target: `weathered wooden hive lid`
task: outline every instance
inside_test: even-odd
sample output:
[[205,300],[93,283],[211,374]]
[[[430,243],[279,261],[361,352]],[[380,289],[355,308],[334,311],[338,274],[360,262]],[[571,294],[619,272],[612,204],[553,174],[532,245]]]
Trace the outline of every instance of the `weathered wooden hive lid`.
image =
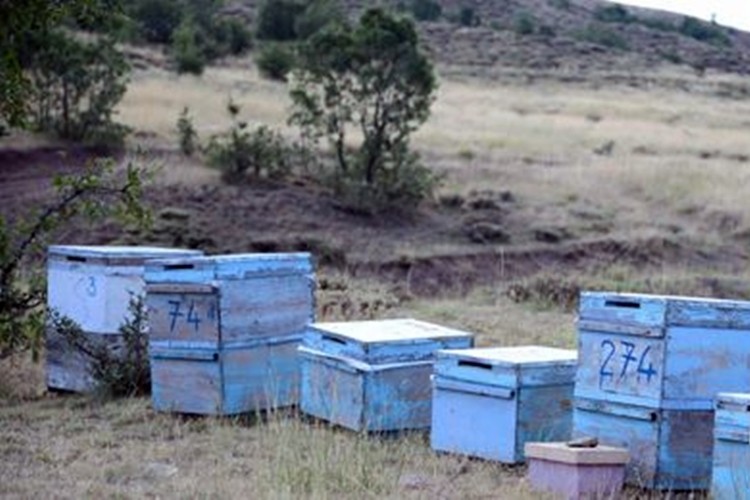
[[311,254],[304,252],[298,253],[257,253],[161,259],[149,261],[145,267],[145,279],[147,283],[206,283],[217,280],[249,279],[265,276],[277,276],[301,274],[308,274],[314,272],[314,267]]
[[[596,324],[612,324],[637,325],[649,328],[661,328],[669,326],[690,326],[710,328],[750,329],[750,302],[724,299],[607,292],[581,292],[579,309],[579,327],[586,329],[596,329]],[[652,331],[648,334],[652,336],[657,332]]]
[[429,360],[433,359],[436,351],[440,349],[464,348],[473,346],[473,334],[413,319],[389,319],[366,321],[317,323],[310,326],[305,336],[305,344],[309,347],[330,354],[350,357],[373,363]]
[[543,346],[517,346],[513,347],[479,348],[452,350],[442,350],[437,353],[438,359],[450,359],[460,361],[472,361],[500,367],[538,368],[552,366],[566,366],[575,367],[577,362],[577,351]]
[[48,247],[48,259],[56,261],[67,261],[77,263],[87,263],[111,265],[134,266],[142,266],[147,260],[171,257],[195,257],[203,255],[202,251],[196,250],[141,246],[90,246],[68,245],[53,245]]

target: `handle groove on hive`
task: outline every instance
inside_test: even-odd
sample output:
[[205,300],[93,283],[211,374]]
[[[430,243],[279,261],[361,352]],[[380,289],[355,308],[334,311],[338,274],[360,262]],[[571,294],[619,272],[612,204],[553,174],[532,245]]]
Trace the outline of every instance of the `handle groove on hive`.
[[346,341],[336,337],[327,335],[322,335],[322,339],[325,341],[329,341],[335,343],[343,345],[346,345]]
[[66,256],[66,260],[72,262],[85,262],[87,261],[86,257],[78,256]]
[[477,368],[485,370],[492,370],[492,365],[487,363],[483,363],[478,361],[466,360],[458,360],[458,366],[462,366],[471,367]]
[[189,270],[194,269],[194,265],[192,264],[173,264],[169,265],[165,265],[163,270]]
[[605,306],[608,307],[629,308],[630,309],[641,309],[641,304],[637,302],[622,300],[605,300]]

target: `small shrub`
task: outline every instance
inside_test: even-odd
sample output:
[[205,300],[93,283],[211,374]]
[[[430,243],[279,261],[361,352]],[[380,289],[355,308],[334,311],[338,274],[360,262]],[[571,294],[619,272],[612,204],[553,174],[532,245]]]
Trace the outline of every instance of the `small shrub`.
[[192,156],[198,146],[198,136],[193,124],[192,118],[189,113],[189,108],[185,107],[180,114],[176,124],[179,140],[180,150],[187,156]]
[[613,4],[615,5],[600,6],[595,9],[594,14],[595,19],[603,22],[614,23],[629,23],[634,21],[635,17],[631,14],[627,8],[619,4]]
[[224,54],[238,55],[246,52],[252,45],[252,33],[245,27],[243,23],[236,19],[222,19],[213,24],[211,34],[219,47],[219,53]]
[[174,34],[171,49],[173,59],[178,73],[191,73],[199,76],[203,73],[206,63],[206,56],[200,42],[201,40],[199,31],[195,24],[190,21],[186,21],[181,24]]
[[270,44],[261,51],[256,60],[256,64],[260,72],[264,77],[281,81],[286,81],[289,74],[295,66],[296,59],[294,54],[290,48],[281,44]]
[[296,19],[295,26],[295,32],[298,39],[306,39],[333,23],[346,22],[346,16],[339,3],[335,0],[313,0]]
[[247,123],[237,119],[239,112],[239,107],[231,101],[228,105],[228,110],[234,122],[228,134],[212,137],[206,150],[208,164],[222,171],[222,176],[226,182],[235,183],[245,180],[249,174],[254,178],[280,179],[288,175],[291,171],[291,149],[287,145],[280,133],[276,132],[265,126],[261,126],[252,131],[247,130]]
[[52,328],[78,351],[90,361],[89,368],[99,393],[107,397],[129,397],[149,394],[151,390],[151,382],[148,349],[148,319],[147,308],[142,297],[133,296],[130,301],[129,308],[130,317],[123,322],[119,329],[122,339],[122,349],[114,350],[105,344],[92,341],[75,322],[52,311],[51,318]]
[[138,24],[140,28],[140,33],[145,40],[152,43],[166,44],[170,43],[174,31],[180,24],[182,17],[182,11],[173,0],[136,0],[130,8],[131,15]]
[[536,29],[536,21],[534,17],[527,12],[520,12],[514,19],[514,25],[513,25],[515,33],[519,35],[529,35],[534,33]]
[[583,41],[610,48],[622,50],[628,50],[628,45],[625,39],[616,32],[608,28],[591,24],[585,29],[575,33],[575,37]]
[[409,9],[416,20],[423,21],[437,21],[442,15],[442,8],[440,4],[434,0],[412,0]]
[[472,7],[466,6],[462,6],[459,12],[459,22],[462,26],[471,27],[475,27],[481,25],[481,19]]
[[644,26],[653,29],[661,31],[672,32],[677,30],[677,27],[675,25],[668,21],[656,18],[652,18],[638,18],[638,22]]
[[679,29],[680,33],[699,41],[719,46],[731,46],[731,41],[722,28],[717,25],[701,21],[695,18],[689,17],[684,17]]
[[261,5],[258,16],[256,35],[258,39],[262,40],[285,41],[290,41],[297,38],[296,28],[298,19],[305,9],[305,5],[296,0],[265,0]]

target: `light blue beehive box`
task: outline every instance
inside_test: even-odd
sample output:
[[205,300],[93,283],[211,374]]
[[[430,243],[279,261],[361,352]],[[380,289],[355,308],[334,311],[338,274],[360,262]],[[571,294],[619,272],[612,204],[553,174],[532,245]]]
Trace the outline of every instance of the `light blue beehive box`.
[[[49,309],[74,321],[79,325],[88,341],[96,345],[105,345],[115,353],[123,346],[119,326],[130,317],[129,305],[131,297],[144,295],[144,265],[147,260],[156,258],[201,256],[201,251],[158,247],[53,245],[48,248],[47,263],[47,303]],[[46,333],[46,375],[47,385],[50,389],[82,392],[93,390],[95,383],[90,373],[90,360],[49,327]]]
[[712,496],[717,500],[750,500],[750,394],[722,393],[717,396],[714,435],[715,439],[714,446],[712,487]]
[[299,373],[297,350],[305,327],[314,320],[314,275],[311,257],[308,253],[292,254],[252,254],[152,261],[146,265],[147,298],[150,324],[150,349],[153,406],[156,410],[195,414],[228,415],[288,406],[297,404],[299,395]]
[[595,435],[605,444],[629,448],[632,458],[627,473],[627,482],[643,487],[664,490],[709,489],[713,443],[713,399],[718,392],[729,391],[746,392],[750,387],[750,303],[708,299],[592,292],[582,294],[578,321],[579,339],[579,366],[575,389],[574,436]]
[[310,326],[305,335],[304,344],[300,349],[302,375],[300,409],[307,414],[356,431],[374,432],[429,428],[431,420],[431,387],[430,380],[435,352],[441,349],[467,348],[473,346],[473,336],[469,333],[411,319],[336,323],[321,323]]
[[524,462],[524,443],[569,440],[572,430],[572,401],[577,351],[535,346],[488,348],[438,351],[433,378],[433,396],[431,445],[434,450],[461,454],[509,463]]

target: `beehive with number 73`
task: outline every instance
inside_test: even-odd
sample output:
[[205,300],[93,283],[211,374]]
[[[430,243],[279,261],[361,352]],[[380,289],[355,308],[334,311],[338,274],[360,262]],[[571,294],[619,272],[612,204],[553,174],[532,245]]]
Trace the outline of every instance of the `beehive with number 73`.
[[574,432],[578,435],[595,435],[608,444],[628,447],[633,458],[627,475],[630,483],[658,489],[681,489],[706,488],[710,482],[713,433],[713,401],[718,392],[748,392],[750,388],[750,302],[664,296],[586,292],[581,295],[578,324],[579,344],[579,364],[575,388]]

